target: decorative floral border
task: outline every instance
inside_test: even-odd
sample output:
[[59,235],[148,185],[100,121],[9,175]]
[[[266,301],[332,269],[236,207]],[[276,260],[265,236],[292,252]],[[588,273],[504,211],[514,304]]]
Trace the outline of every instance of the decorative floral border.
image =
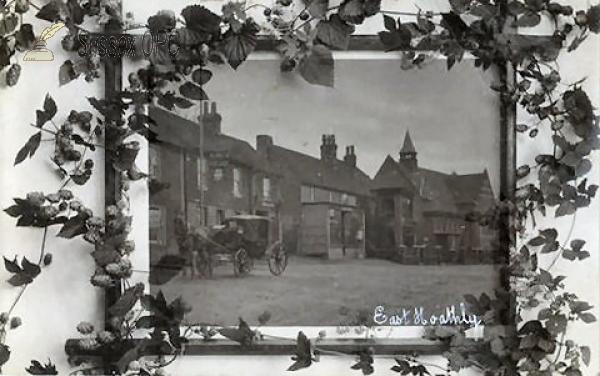
[[[590,364],[590,349],[569,339],[569,322],[593,322],[592,306],[564,288],[565,276],[553,275],[550,270],[559,260],[580,261],[590,257],[583,240],[560,234],[556,228],[543,228],[532,238],[525,236],[526,225],[536,226],[536,217],[552,209],[554,217],[571,216],[590,204],[599,186],[588,183],[586,177],[592,166],[590,155],[600,147],[598,122],[591,101],[579,82],[563,82],[556,60],[560,55],[577,49],[590,33],[600,33],[600,5],[580,10],[548,0],[450,0],[450,11],[438,13],[419,10],[416,14],[383,10],[379,0],[346,0],[332,7],[327,0],[277,0],[273,6],[229,2],[217,14],[200,5],[187,6],[178,19],[172,11],[162,11],[136,26],[131,15],[122,15],[120,3],[114,0],[52,0],[40,8],[31,0],[0,1],[0,70],[6,70],[6,85],[17,85],[21,70],[16,60],[19,52],[31,49],[36,40],[32,25],[23,22],[23,15],[29,12],[50,23],[63,22],[70,32],[61,43],[66,51],[76,53],[82,44],[77,37],[85,18],[92,18],[109,32],[123,32],[140,27],[153,32],[177,30],[176,54],[164,45],[149,57],[150,64],[129,76],[129,86],[110,98],[88,98],[95,112],[71,110],[60,115],[52,97],[47,95],[42,108],[36,111],[35,133],[16,155],[15,165],[33,157],[43,140],[56,144],[52,159],[62,184],[55,193],[29,192],[4,211],[21,226],[39,228],[44,234],[38,261],[3,259],[10,276],[8,283],[21,290],[11,307],[0,315],[0,366],[11,357],[5,336],[22,324],[13,311],[24,291],[53,260],[45,245],[49,227],[60,226],[57,236],[70,239],[81,236],[89,243],[96,266],[91,284],[112,291],[123,285],[126,291],[108,308],[108,325],[102,331],[83,321],[77,328],[86,337],[75,344],[81,355],[72,357],[78,373],[164,375],[164,367],[174,360],[185,346],[186,334],[179,330],[189,306],[180,299],[167,303],[162,294],[145,296],[143,285],[127,286],[132,272],[128,256],[136,246],[128,239],[131,226],[128,192],[132,182],[153,180],[134,165],[140,146],[131,136],[154,137],[150,120],[143,112],[144,105],[155,103],[166,108],[188,108],[209,96],[202,87],[211,79],[210,64],[227,64],[236,69],[256,47],[259,33],[271,34],[281,56],[281,70],[298,72],[309,83],[332,86],[335,66],[331,51],[347,49],[356,26],[368,18],[382,13],[384,30],[378,34],[387,51],[402,51],[403,68],[419,68],[435,55],[444,55],[449,70],[468,52],[475,57],[475,65],[485,70],[493,66],[515,73],[516,80],[492,85],[507,107],[518,107],[532,116],[529,122],[517,125],[516,130],[532,138],[550,137],[555,149],[538,157],[517,169],[518,189],[479,219],[481,223],[493,226],[511,224],[510,291],[496,291],[495,296],[466,296],[471,311],[482,316],[487,327],[483,347],[466,338],[464,328],[437,327],[428,336],[446,344],[447,367],[435,371],[447,375],[466,367],[475,367],[490,375],[524,374],[531,375],[582,375],[583,364]],[[108,206],[103,216],[96,215],[75,197],[69,186],[85,186],[96,167],[87,154],[103,148],[107,166],[118,174],[116,185],[120,199]],[[62,86],[82,75],[89,82],[100,76],[100,63],[115,64],[112,59],[95,55],[66,60],[58,72]],[[319,338],[311,340],[301,331],[294,340],[296,345],[290,372],[310,366],[328,351],[319,348]],[[208,341],[217,333],[248,347],[262,335],[241,319],[238,328],[210,328],[203,326],[191,329]],[[393,370],[401,374],[425,375],[436,367],[415,356],[399,356]],[[374,349],[366,346],[347,355],[357,359],[350,368],[372,374]],[[524,30],[539,25],[542,19],[550,19],[554,32],[546,39],[511,34],[513,26]],[[27,370],[31,374],[57,374],[54,364],[33,361]],[[544,271],[537,263],[541,254],[555,255],[552,264]],[[149,329],[150,337],[133,341],[132,332],[138,328]],[[178,93],[163,89],[168,82],[179,83]],[[151,361],[140,359],[147,353],[164,354]],[[537,313],[537,319],[524,321],[522,312]],[[135,307],[139,303],[152,314],[143,317]],[[497,323],[516,323],[516,329],[501,325]]]

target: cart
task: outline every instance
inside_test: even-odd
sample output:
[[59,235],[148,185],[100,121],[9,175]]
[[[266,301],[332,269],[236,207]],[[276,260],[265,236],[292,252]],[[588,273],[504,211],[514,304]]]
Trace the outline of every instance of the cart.
[[288,256],[279,237],[275,235],[271,225],[271,218],[255,215],[237,215],[225,219],[222,224],[213,228],[205,235],[198,235],[197,252],[195,259],[196,269],[206,277],[212,277],[214,266],[225,263],[232,263],[235,277],[248,275],[253,268],[255,261],[263,259],[267,261],[270,272],[277,276],[281,275],[287,266],[288,262]]

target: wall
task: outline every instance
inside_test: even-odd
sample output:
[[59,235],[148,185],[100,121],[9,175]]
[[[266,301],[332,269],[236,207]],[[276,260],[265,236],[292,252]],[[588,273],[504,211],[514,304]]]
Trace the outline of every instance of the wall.
[[[63,349],[66,339],[77,337],[75,327],[79,321],[86,320],[98,325],[102,322],[103,300],[101,291],[90,284],[89,280],[94,268],[89,246],[81,240],[69,241],[54,238],[55,229],[50,234],[47,250],[54,255],[54,261],[26,291],[14,313],[22,317],[24,325],[15,331],[10,332],[7,339],[12,351],[12,358],[3,370],[7,374],[22,374],[31,359],[52,359],[64,375],[69,369]],[[15,154],[34,132],[29,125],[35,118],[35,109],[41,108],[45,95],[48,91],[57,102],[59,110],[58,122],[68,115],[65,110],[72,107],[91,110],[84,97],[102,94],[102,83],[86,84],[82,79],[58,90],[58,68],[66,57],[59,46],[63,31],[49,41],[49,48],[55,52],[56,61],[46,63],[24,63],[21,79],[17,87],[0,90],[0,139],[4,141],[0,153],[0,169],[2,173],[0,203],[3,208],[10,205],[12,197],[18,197],[31,190],[51,192],[56,190],[60,184],[45,157],[51,150],[49,145],[43,143],[34,161],[26,161],[14,169],[13,164]],[[579,212],[572,233],[573,238],[583,237],[588,240],[587,248],[592,256],[585,264],[558,263],[555,270],[569,276],[567,286],[596,307],[592,311],[600,318],[599,237],[600,201],[596,200],[591,207]],[[290,375],[284,371],[292,363],[287,355],[267,358],[246,356],[233,359],[220,357],[187,357],[171,365],[168,370],[174,375]],[[596,104],[600,103],[599,83],[600,38],[595,36],[589,38],[576,53],[569,54],[561,63],[561,71],[567,80],[575,81],[584,76],[589,76],[585,85]],[[10,258],[17,254],[33,259],[37,258],[41,235],[39,230],[15,229],[13,219],[0,214],[1,253]],[[138,184],[130,191],[136,202],[132,209],[134,216],[134,236],[139,247],[135,253],[135,264],[141,268],[148,265],[147,247],[144,240],[148,230],[146,221],[148,196],[143,184]],[[596,375],[600,367],[600,328],[597,323],[574,328],[572,339],[588,344],[592,349],[592,362],[586,375]],[[76,189],[76,194],[98,211],[102,212],[104,183],[101,163],[97,163],[96,173],[86,190]],[[305,371],[301,375],[325,375],[350,374],[351,360],[334,357],[324,357],[320,363]],[[142,2],[126,1],[125,8],[134,12],[137,20],[143,20],[166,4],[157,0],[149,0]],[[520,139],[518,146],[519,159],[525,161],[536,152],[549,150],[550,145]],[[1,283],[0,310],[7,309],[19,291]],[[377,359],[376,375],[391,375],[392,359]],[[565,234],[571,227],[571,218],[550,222]],[[414,10],[412,2],[384,1],[384,8],[403,7]],[[422,9],[442,7],[445,1],[418,1]],[[594,169],[591,174],[593,182],[598,184],[600,160],[596,154]],[[380,30],[380,20],[371,20],[362,30]],[[38,31],[47,25],[32,19]],[[0,280],[7,279],[7,273],[0,267]],[[539,264],[543,267],[550,263],[550,259],[542,259]],[[140,155],[140,162],[148,157],[144,149]],[[181,1],[172,1],[169,6],[175,8]],[[143,279],[143,275],[135,274],[134,279]],[[142,161],[139,168],[145,171],[146,167]],[[435,357],[428,360],[434,362],[442,361]],[[473,374],[467,370],[464,375]],[[306,334],[316,335],[315,331]]]

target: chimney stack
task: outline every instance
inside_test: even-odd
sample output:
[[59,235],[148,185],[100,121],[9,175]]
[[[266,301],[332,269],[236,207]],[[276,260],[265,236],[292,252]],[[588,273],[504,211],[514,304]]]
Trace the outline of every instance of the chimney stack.
[[217,135],[221,133],[221,122],[222,118],[217,109],[217,102],[203,101],[202,104],[202,113],[199,120],[203,123],[205,133],[213,135]]
[[257,135],[256,138],[256,148],[258,152],[266,156],[268,153],[269,148],[273,145],[273,138],[269,135]]
[[331,134],[323,134],[322,137],[322,144],[320,148],[321,150],[321,160],[328,162],[334,162],[337,158],[337,145],[335,141],[335,135]]
[[356,167],[356,161],[357,159],[355,153],[355,149],[354,145],[352,145],[346,147],[346,154],[344,157],[344,161],[348,166],[352,167]]

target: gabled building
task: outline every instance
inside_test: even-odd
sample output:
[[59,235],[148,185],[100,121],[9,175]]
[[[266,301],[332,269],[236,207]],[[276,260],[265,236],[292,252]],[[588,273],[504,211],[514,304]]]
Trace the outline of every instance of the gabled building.
[[497,232],[481,226],[476,222],[468,219],[475,213],[482,213],[494,205],[494,198],[487,170],[477,174],[461,175],[454,173],[448,174],[420,167],[418,163],[417,151],[407,130],[398,161],[394,160],[391,156],[387,156],[373,180],[372,190],[376,203],[377,248],[388,253],[404,255],[414,255],[416,250],[436,250],[442,260],[452,261],[475,254],[477,258],[489,258],[496,240]]
[[334,135],[322,135],[320,159],[275,145],[271,136],[260,134],[257,138],[257,149],[260,155],[268,161],[269,166],[279,172],[281,177],[280,181],[281,203],[280,210],[282,222],[283,238],[287,249],[299,254],[320,256],[328,258],[355,257],[365,257],[366,220],[369,215],[370,178],[356,166],[355,146],[348,146],[343,161],[337,158],[337,146]]
[[[196,123],[154,106],[149,109],[149,116],[156,124],[158,142],[150,145],[149,156],[149,174],[156,189],[150,188],[150,243],[153,249],[153,259],[157,260],[165,253],[177,252],[174,224],[178,215],[183,215],[192,227],[209,226],[221,223],[223,219],[236,214],[256,214],[271,217],[273,227],[278,225],[279,174],[271,168],[249,143],[222,133],[221,128],[221,116],[217,110],[216,103],[203,102],[202,114]],[[272,228],[274,234],[278,234],[279,228]]]

